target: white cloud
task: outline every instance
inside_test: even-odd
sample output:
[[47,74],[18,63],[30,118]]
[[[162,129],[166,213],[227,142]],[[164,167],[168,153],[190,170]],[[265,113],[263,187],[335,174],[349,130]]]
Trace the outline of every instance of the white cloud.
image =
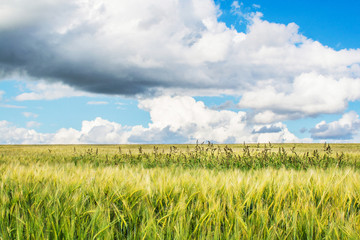
[[[139,126],[125,127],[99,118],[95,121],[83,122],[83,126],[81,132],[84,135],[78,139],[81,141],[89,141],[89,139],[98,139],[108,143],[110,135],[119,142],[126,143],[142,143],[146,142],[169,143],[195,143],[196,140],[203,141],[209,140],[221,143],[228,142],[255,142],[259,141],[266,142],[270,141],[275,142],[288,142],[301,141],[288,131],[285,125],[280,123],[273,125],[253,125],[247,122],[247,117],[245,112],[236,112],[224,110],[219,111],[210,109],[205,106],[203,102],[197,101],[190,97],[182,96],[168,97],[170,96],[164,96],[153,99],[144,99],[139,102],[139,107],[149,112],[151,119],[151,123],[146,127]],[[262,127],[266,127],[273,131],[253,131]]]
[[[64,128],[60,129],[55,133],[49,133],[43,134],[31,129],[20,128],[7,121],[0,121],[0,143],[5,144],[69,144],[92,143],[104,144],[111,143],[128,143],[127,139],[129,135],[128,128],[124,127],[117,123],[108,121],[100,118],[97,118],[92,121],[83,121],[81,130],[76,130],[71,128],[67,129]],[[27,124],[29,128],[40,126],[39,123],[32,121]]]
[[45,134],[39,133],[34,130],[31,129],[31,130],[23,128],[19,128],[15,126],[11,123],[7,121],[0,121],[0,140],[2,144],[34,144],[38,143],[42,144],[46,143],[50,143],[51,139],[51,134]]
[[80,144],[83,142],[80,142],[81,132],[75,129],[71,128],[67,129],[66,128],[62,128],[56,132],[52,138],[50,142],[50,143],[55,144]]
[[356,112],[352,111],[344,114],[340,120],[327,123],[323,120],[310,130],[312,138],[317,139],[326,139],[345,140],[352,139],[360,130],[360,121],[359,117]]
[[275,121],[292,118],[315,115],[323,113],[337,113],[345,111],[349,101],[360,100],[360,92],[356,89],[360,89],[360,78],[341,78],[337,81],[334,77],[321,75],[314,73],[307,73],[295,78],[294,83],[289,88],[281,89],[276,89],[276,85],[272,82],[260,84],[251,91],[244,93],[238,106],[246,108],[251,108],[260,111],[265,111],[255,115],[255,121],[259,122],[274,119]]
[[86,103],[89,105],[105,105],[110,104],[106,101],[90,101]]
[[[259,124],[255,125],[247,121],[247,116],[245,112],[236,112],[224,110],[219,111],[210,109],[205,106],[203,102],[197,101],[190,97],[174,97],[164,96],[153,99],[144,99],[139,102],[139,107],[150,112],[151,122],[147,127],[139,126],[123,126],[115,122],[111,122],[98,117],[91,121],[83,121],[81,130],[63,128],[52,134],[40,134],[33,130],[29,130],[15,127],[5,121],[0,136],[5,136],[2,140],[5,143],[102,143],[194,143],[196,140],[203,141],[207,140],[220,143],[249,142],[298,142],[303,140],[290,133],[284,124],[279,123],[264,125]],[[12,134],[7,135],[10,131],[22,133],[17,135]],[[20,135],[24,134],[24,140]]]
[[148,99],[140,101],[139,107],[150,112],[151,122],[148,130],[157,129],[167,129],[172,132],[177,132],[187,138],[189,142],[195,142],[197,139],[202,141],[207,140],[222,142],[241,140],[243,132],[246,131],[246,112],[235,112],[223,110],[219,111],[208,109],[203,102],[196,102],[192,97],[171,97],[165,96],[154,99]]
[[0,102],[2,100],[3,96],[5,93],[4,91],[0,90]]
[[36,83],[32,83],[28,82],[26,86],[26,88],[30,90],[32,92],[29,92],[23,93],[15,97],[15,100],[19,101],[38,100],[52,100],[69,97],[89,96],[93,96],[94,94],[87,93],[82,91],[76,90],[73,88],[62,83],[49,83],[42,81]]
[[0,107],[5,108],[9,108],[20,109],[27,108],[25,106],[21,106],[9,104],[0,104]]
[[243,15],[243,13],[241,11],[241,6],[243,6],[243,3],[238,4],[240,3],[238,1],[234,1],[231,5],[231,12],[234,14]]
[[123,110],[125,110],[125,105],[127,104],[120,102],[116,102],[115,105],[117,105],[116,109]]
[[288,114],[274,113],[273,111],[269,110],[264,110],[266,111],[258,112],[254,115],[252,121],[253,119],[254,123],[261,124],[265,124],[272,123],[280,121],[289,119],[293,119],[299,117],[299,115],[297,114]]
[[23,112],[23,115],[27,118],[37,118],[38,116],[39,115],[31,112]]
[[51,143],[62,143],[64,144],[69,143],[73,144],[86,143],[96,143],[100,144],[119,143],[128,143],[127,140],[128,133],[126,128],[117,123],[108,121],[99,117],[92,121],[83,121],[81,130],[79,131],[71,128],[67,129],[64,128],[59,130],[54,136]]

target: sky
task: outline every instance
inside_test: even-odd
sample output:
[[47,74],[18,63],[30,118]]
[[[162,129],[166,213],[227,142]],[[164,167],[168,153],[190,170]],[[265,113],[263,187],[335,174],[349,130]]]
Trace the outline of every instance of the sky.
[[360,4],[358,0],[329,1],[311,0],[294,1],[266,0],[228,1],[222,0],[131,0],[40,0],[33,2],[22,0],[0,0],[0,144],[79,144],[192,143],[210,141],[215,143],[300,142],[360,142],[360,14]]

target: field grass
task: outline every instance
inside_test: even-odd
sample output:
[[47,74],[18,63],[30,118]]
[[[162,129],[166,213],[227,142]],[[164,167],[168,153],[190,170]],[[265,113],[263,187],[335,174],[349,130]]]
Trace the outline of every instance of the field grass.
[[224,145],[200,144],[196,145],[138,145],[0,146],[0,239],[360,239],[360,174],[359,167],[360,145],[336,144],[308,144]]
[[117,166],[122,165],[141,166],[145,168],[164,167],[168,167],[172,166],[186,168],[229,169],[240,169],[244,170],[268,168],[306,169],[314,167],[324,169],[334,167],[340,168],[349,167],[356,169],[360,168],[360,145],[352,144],[303,144],[258,144],[248,145],[242,144],[228,146],[226,145],[215,145],[208,143],[209,144],[185,145],[49,145],[27,146],[18,145],[10,146],[0,146],[0,163],[7,163],[12,162],[24,164],[40,163],[55,164],[72,163],[76,166],[84,165],[93,167],[106,166]]

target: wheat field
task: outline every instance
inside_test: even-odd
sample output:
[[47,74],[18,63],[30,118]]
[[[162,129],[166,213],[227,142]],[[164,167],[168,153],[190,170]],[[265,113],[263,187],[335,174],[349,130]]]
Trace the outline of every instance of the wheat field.
[[360,196],[359,145],[315,145],[263,145],[214,145],[210,144],[192,145],[122,145],[28,146],[0,146],[0,239],[6,239],[360,239]]

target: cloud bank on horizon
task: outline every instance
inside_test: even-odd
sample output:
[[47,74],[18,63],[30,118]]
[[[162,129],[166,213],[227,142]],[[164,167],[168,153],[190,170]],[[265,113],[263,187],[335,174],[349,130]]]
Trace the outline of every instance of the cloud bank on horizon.
[[[257,11],[244,14],[238,1],[233,2],[233,13],[241,15],[247,22],[247,30],[243,33],[218,20],[221,10],[212,0],[183,1],[167,0],[146,1],[142,0],[125,1],[107,0],[61,0],[28,2],[24,0],[0,2],[0,79],[15,77],[33,81],[33,92],[20,94],[16,97],[16,101],[47,100],[76,96],[121,95],[139,99],[139,108],[148,111],[151,117],[148,127],[136,126],[125,126],[99,118],[92,121],[83,121],[81,130],[63,128],[53,134],[45,134],[23,128],[19,128],[7,121],[1,121],[0,135],[5,143],[87,143],[190,142],[198,140],[210,140],[218,142],[266,141],[281,142],[312,141],[311,139],[298,139],[281,121],[325,114],[344,113],[340,120],[329,123],[322,121],[310,130],[312,139],[356,139],[360,127],[357,112],[346,112],[349,102],[360,100],[360,49],[345,49],[337,51],[301,34],[296,23],[284,24],[274,23],[264,20],[261,13]],[[216,96],[224,95],[242,96],[237,105],[240,111],[210,109],[192,98],[196,96]],[[89,101],[88,105],[106,105],[105,101]],[[33,120],[29,126],[38,126]],[[240,109],[251,109],[250,113]],[[0,101],[3,94],[0,90]]]
[[[170,96],[163,96],[158,98],[141,100],[138,107],[150,112],[151,122],[147,127],[137,126],[130,127],[106,120],[99,117],[91,121],[83,121],[81,129],[77,130],[72,128],[63,128],[52,134],[44,134],[23,128],[18,128],[6,121],[0,121],[0,135],[5,143],[19,143],[28,144],[35,143],[68,144],[93,143],[101,144],[120,143],[194,143],[197,141],[213,141],[221,143],[238,142],[298,142],[299,140],[296,136],[289,132],[285,125],[281,123],[277,123],[265,125],[254,125],[247,122],[246,116],[245,112],[236,112],[225,110],[216,111],[208,108],[200,101],[195,101],[192,97],[186,96],[168,97]],[[28,112],[23,114],[30,115]]]

